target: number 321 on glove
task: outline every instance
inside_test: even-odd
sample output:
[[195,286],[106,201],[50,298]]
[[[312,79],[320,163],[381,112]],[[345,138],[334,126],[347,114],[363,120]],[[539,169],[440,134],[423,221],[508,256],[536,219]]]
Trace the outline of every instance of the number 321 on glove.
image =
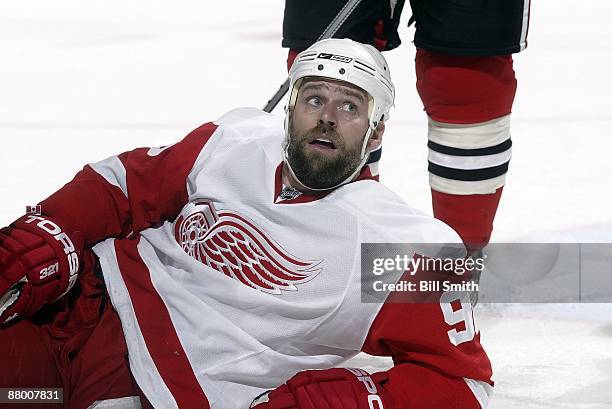
[[45,216],[25,215],[7,227],[0,229],[0,325],[17,318],[31,316],[43,306],[61,297],[73,286],[76,281],[80,266],[80,259],[83,247],[83,241],[80,234],[69,234],[62,229],[58,223]]
[[387,379],[387,374],[383,372],[371,375],[362,369],[344,368],[333,368],[326,370],[311,370],[300,372],[278,388],[259,397],[250,405],[251,409],[395,409],[392,399],[382,385]]

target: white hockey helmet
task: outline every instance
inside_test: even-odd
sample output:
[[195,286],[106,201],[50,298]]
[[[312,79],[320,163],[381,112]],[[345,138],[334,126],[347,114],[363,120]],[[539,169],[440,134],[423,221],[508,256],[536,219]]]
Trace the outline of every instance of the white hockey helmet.
[[391,79],[389,66],[381,53],[374,46],[359,43],[349,39],[325,39],[314,44],[296,57],[289,73],[290,82],[289,87],[289,98],[286,110],[293,109],[301,81],[304,77],[323,77],[347,82],[356,86],[367,92],[371,98],[371,104],[369,108],[369,123],[371,130],[375,129],[379,121],[388,119],[390,109],[394,105],[395,89]]
[[[289,73],[289,98],[285,110],[286,114],[285,123],[285,140],[283,146],[284,159],[293,177],[304,186],[312,190],[329,190],[350,182],[367,162],[370,152],[367,151],[368,140],[380,121],[386,121],[389,117],[389,111],[394,105],[395,89],[391,79],[390,69],[382,53],[372,46],[364,44],[348,39],[325,39],[314,44],[296,57]],[[289,126],[289,115],[295,104],[303,78],[318,77],[342,81],[352,84],[364,90],[369,96],[368,118],[369,122],[369,127],[363,138],[361,152],[361,161],[351,174],[343,181],[332,187],[324,189],[317,189],[307,186],[295,175],[288,158],[288,151],[290,143]]]

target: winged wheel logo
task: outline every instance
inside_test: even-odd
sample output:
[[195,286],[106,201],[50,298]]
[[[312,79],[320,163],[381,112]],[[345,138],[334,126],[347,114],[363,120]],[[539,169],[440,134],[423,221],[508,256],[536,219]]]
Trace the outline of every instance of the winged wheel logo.
[[320,261],[303,260],[291,254],[270,238],[265,232],[249,219],[234,212],[225,210],[217,212],[212,203],[205,201],[186,204],[174,224],[174,232],[177,242],[185,252],[197,260],[218,271],[255,289],[274,294],[281,294],[281,291],[297,291],[296,285],[309,281],[322,270],[318,267]]

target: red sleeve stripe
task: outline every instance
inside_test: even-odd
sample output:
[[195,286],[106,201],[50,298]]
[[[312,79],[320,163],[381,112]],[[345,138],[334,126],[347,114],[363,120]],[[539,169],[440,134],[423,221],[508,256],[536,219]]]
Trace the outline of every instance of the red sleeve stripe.
[[117,156],[111,156],[111,157],[93,164],[89,165],[93,170],[105,179],[108,183],[121,189],[127,199],[128,193],[126,174],[126,170],[123,164]]
[[209,409],[210,405],[206,396],[195,376],[194,371],[181,344],[167,308],[164,302],[154,287],[151,278],[150,272],[142,259],[138,249],[139,240],[123,240],[121,249],[115,248],[119,268],[130,296],[138,324],[149,352],[159,373],[175,400],[178,407],[182,409]]
[[128,194],[133,230],[137,232],[158,224],[166,220],[172,220],[187,202],[188,198],[188,177],[203,148],[208,142],[217,129],[216,125],[209,123],[194,130],[181,141],[165,148],[139,148],[118,156],[126,171]]
[[[455,346],[450,342],[448,334],[456,326],[446,323],[440,303],[412,303],[393,297],[384,303],[371,325],[367,336],[362,347],[362,351],[371,355],[384,356],[391,356],[396,364],[408,362],[418,364],[455,378],[467,378],[489,382],[492,375],[492,370],[490,362],[480,342],[480,334],[476,332],[473,339]],[[456,325],[465,325],[463,322]]]
[[80,231],[83,235],[86,245],[90,246],[108,237],[125,237],[130,231],[137,233],[145,229],[173,219],[188,200],[187,179],[202,150],[218,127],[209,123],[199,127],[178,143],[162,148],[142,148],[127,152],[84,167],[71,182],[40,203],[43,213],[62,222],[68,231]]

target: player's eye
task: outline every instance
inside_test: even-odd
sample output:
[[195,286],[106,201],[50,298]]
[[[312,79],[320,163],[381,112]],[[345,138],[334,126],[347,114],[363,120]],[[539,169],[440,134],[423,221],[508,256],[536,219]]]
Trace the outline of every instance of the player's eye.
[[351,102],[346,102],[339,108],[342,110],[346,112],[356,112],[357,110],[357,105]]
[[320,98],[317,96],[312,96],[314,97],[309,97],[306,102],[310,105],[316,107],[318,107],[322,105],[322,103],[321,98]]

